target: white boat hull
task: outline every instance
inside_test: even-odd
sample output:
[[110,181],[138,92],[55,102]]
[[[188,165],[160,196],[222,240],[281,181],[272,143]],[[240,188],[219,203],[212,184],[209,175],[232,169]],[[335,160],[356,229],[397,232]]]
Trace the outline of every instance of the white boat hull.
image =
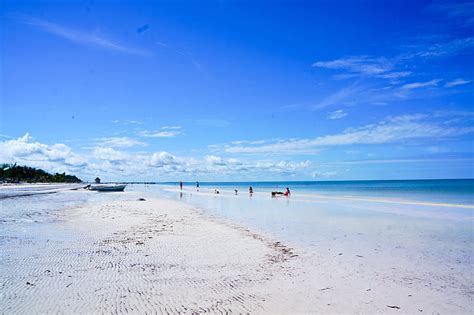
[[124,191],[126,184],[119,184],[109,185],[103,184],[105,185],[93,185],[89,187],[89,190],[105,192],[109,192]]

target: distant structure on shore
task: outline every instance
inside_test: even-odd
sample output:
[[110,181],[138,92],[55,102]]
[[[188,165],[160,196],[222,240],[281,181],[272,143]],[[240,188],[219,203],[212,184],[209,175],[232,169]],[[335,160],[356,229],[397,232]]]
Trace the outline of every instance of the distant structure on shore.
[[96,177],[95,179],[95,183],[98,184],[100,184],[100,180],[101,181],[99,177]]

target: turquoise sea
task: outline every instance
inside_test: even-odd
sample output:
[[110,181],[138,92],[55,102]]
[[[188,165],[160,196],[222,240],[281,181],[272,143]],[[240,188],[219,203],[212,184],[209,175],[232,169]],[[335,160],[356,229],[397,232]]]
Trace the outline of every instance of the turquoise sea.
[[[246,192],[251,185],[255,192],[283,191],[287,186],[296,194],[348,195],[374,197],[388,197],[403,198],[413,200],[437,202],[474,204],[474,179],[440,179],[438,180],[369,180],[347,181],[279,181],[257,182],[199,182],[200,188],[205,188],[225,190],[232,190],[237,189],[241,192]],[[183,182],[185,188],[196,188],[196,182]],[[179,182],[165,182],[157,184],[171,186],[178,186]]]

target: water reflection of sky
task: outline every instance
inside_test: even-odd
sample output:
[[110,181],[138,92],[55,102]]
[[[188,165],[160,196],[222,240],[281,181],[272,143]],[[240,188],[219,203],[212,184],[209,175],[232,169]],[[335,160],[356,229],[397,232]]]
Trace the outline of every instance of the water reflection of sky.
[[472,266],[472,209],[367,202],[367,201],[300,199],[295,194],[290,198],[271,198],[269,194],[255,194],[251,197],[245,192],[235,196],[231,192],[223,191],[217,196],[207,189],[198,193],[192,190],[176,191],[157,186],[130,188],[136,190],[145,190],[159,196],[182,201],[204,210],[206,214],[230,220],[264,233],[276,239],[318,251],[343,252],[354,256],[362,253],[366,256],[377,253],[377,259],[381,262],[396,255],[421,264],[438,264],[458,266],[462,262],[462,268]]

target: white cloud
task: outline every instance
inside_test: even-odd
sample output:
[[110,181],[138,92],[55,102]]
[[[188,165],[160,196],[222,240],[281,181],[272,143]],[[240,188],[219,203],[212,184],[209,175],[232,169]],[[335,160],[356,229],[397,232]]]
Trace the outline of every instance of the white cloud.
[[211,165],[216,166],[221,166],[225,165],[225,164],[221,157],[210,155],[209,155],[204,158],[205,162]]
[[329,112],[328,118],[332,120],[336,119],[340,119],[347,116],[348,114],[342,110],[337,110],[330,113]]
[[184,130],[181,127],[177,126],[165,126],[160,129],[161,130],[153,131],[148,131],[146,130],[138,132],[138,135],[143,137],[160,138],[169,138],[178,136],[183,134]]
[[[384,102],[431,97],[435,95],[437,87],[442,80],[434,79],[427,82],[404,83],[404,78],[417,75],[410,70],[418,68],[418,58],[426,59],[451,56],[474,47],[474,37],[458,38],[440,41],[440,37],[436,37],[437,43],[427,43],[425,39],[419,44],[402,47],[406,52],[390,57],[377,57],[364,55],[360,56],[352,56],[326,61],[317,61],[311,65],[316,68],[324,68],[339,71],[331,77],[338,80],[345,79],[357,79],[353,84],[333,92],[309,108],[318,109],[330,106],[355,105],[365,103]],[[380,82],[374,79],[388,80],[390,85],[387,90],[380,88]],[[430,94],[422,94],[416,90],[425,87],[432,87]],[[448,83],[445,87],[452,87]]]
[[469,83],[473,81],[469,80],[466,80],[459,78],[452,81],[446,83],[445,86],[446,87],[453,87],[461,85],[464,85]]
[[124,152],[115,150],[109,147],[96,147],[93,152],[93,155],[96,159],[109,161],[112,162],[116,162],[125,161],[130,159],[130,155]]
[[417,57],[427,58],[442,57],[458,54],[460,52],[466,49],[474,47],[474,37],[469,37],[465,38],[459,38],[433,44],[429,44],[415,45],[416,50],[417,51],[402,55],[397,57],[402,60],[411,59]]
[[109,180],[159,180],[183,178],[183,176],[205,178],[221,179],[226,176],[233,178],[251,176],[258,178],[262,176],[283,175],[293,175],[297,172],[307,169],[311,166],[309,161],[296,161],[248,160],[244,161],[236,158],[225,158],[215,155],[208,155],[201,158],[185,157],[179,157],[165,151],[132,153],[107,147],[96,147],[80,154],[73,152],[71,148],[63,144],[48,145],[33,141],[27,133],[25,136],[12,140],[0,141],[0,161],[42,168],[51,172],[66,172],[74,174],[85,180],[91,180],[97,176]]
[[58,144],[48,145],[37,142],[32,142],[32,137],[27,133],[23,136],[18,138],[0,142],[0,160],[4,162],[24,164],[36,167],[51,169],[52,165],[56,165],[57,171],[64,171],[71,168],[76,168],[85,167],[87,164],[87,159],[76,154],[67,146],[63,144]]
[[178,165],[182,164],[182,162],[175,156],[167,152],[164,151],[160,152],[152,153],[149,163],[150,166],[160,168],[170,167],[175,169]]
[[426,140],[427,141],[440,141],[440,139],[445,139],[473,133],[474,127],[468,126],[452,126],[446,123],[447,116],[459,116],[455,113],[433,114],[422,114],[402,115],[388,118],[375,124],[371,124],[356,128],[350,128],[341,133],[305,139],[296,139],[280,140],[276,142],[262,145],[225,145],[221,148],[224,152],[238,154],[311,154],[318,153],[323,147],[362,144],[369,145]]
[[471,163],[473,159],[467,158],[402,158],[398,159],[378,159],[366,160],[346,161],[330,162],[326,165],[351,165],[384,164],[419,163],[438,163],[442,162],[451,163]]
[[378,58],[374,58],[366,56],[354,56],[352,57],[343,58],[330,61],[320,61],[313,63],[312,67],[317,67],[331,69],[345,70],[349,72],[358,74],[363,75],[376,75],[388,72],[393,68],[393,64],[389,61],[382,57]]
[[145,137],[160,138],[169,138],[178,136],[182,132],[170,131],[160,131],[158,132],[144,133],[140,134]]
[[426,82],[417,82],[406,84],[401,87],[401,89],[405,90],[409,90],[421,88],[426,87],[433,87],[438,85],[438,83],[442,80],[438,79],[434,79]]
[[123,123],[128,124],[138,124],[140,125],[144,123],[142,121],[134,120],[127,120]]
[[335,92],[329,95],[324,98],[319,102],[311,107],[316,110],[331,106],[338,105],[349,105],[354,102],[354,99],[366,88],[356,82]]
[[127,137],[103,137],[105,138],[100,138],[96,139],[96,143],[100,146],[105,147],[127,147],[140,146],[144,146],[147,144],[146,143]]
[[129,47],[100,36],[93,32],[87,32],[71,29],[42,19],[27,17],[19,19],[24,23],[35,27],[41,30],[79,44],[97,47],[122,53],[140,55],[151,55],[152,53],[147,50]]

